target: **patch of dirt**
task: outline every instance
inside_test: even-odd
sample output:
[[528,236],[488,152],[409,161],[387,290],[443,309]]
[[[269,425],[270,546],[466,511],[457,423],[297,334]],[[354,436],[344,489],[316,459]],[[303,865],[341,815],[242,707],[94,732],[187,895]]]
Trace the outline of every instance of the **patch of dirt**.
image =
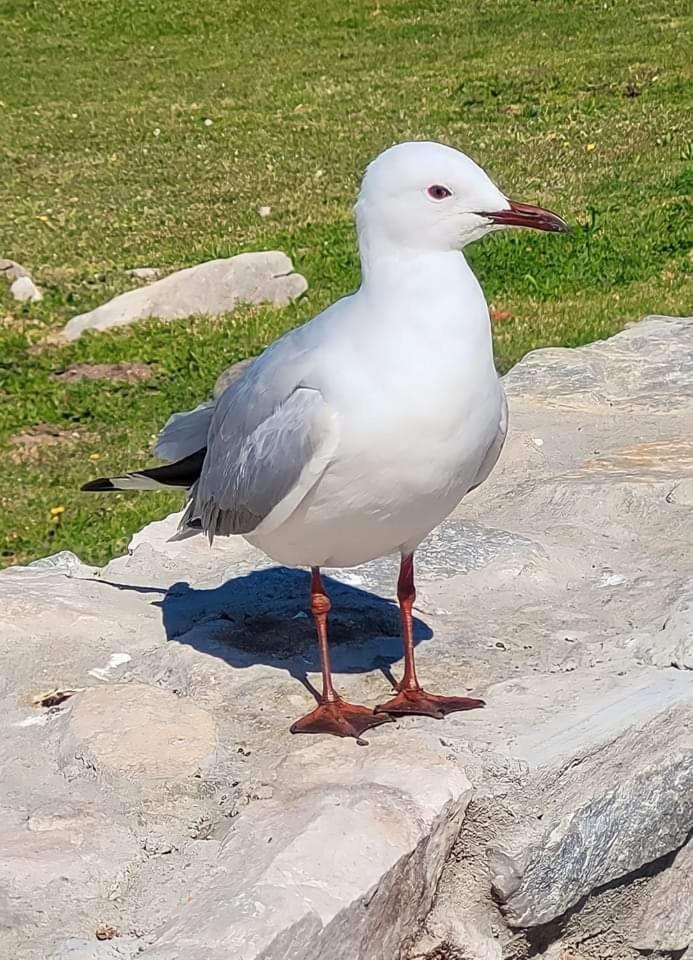
[[114,382],[133,383],[145,382],[153,377],[154,373],[152,367],[144,363],[137,363],[119,362],[121,363],[73,364],[65,369],[56,371],[52,375],[54,379],[64,382],[73,382],[103,380],[109,380]]
[[508,320],[513,318],[513,313],[509,310],[498,308],[491,306],[489,312],[491,321],[495,322]]
[[46,451],[52,450],[61,445],[72,445],[78,442],[94,441],[95,437],[80,428],[61,428],[51,423],[42,423],[30,427],[10,438],[10,460],[14,463],[37,463]]

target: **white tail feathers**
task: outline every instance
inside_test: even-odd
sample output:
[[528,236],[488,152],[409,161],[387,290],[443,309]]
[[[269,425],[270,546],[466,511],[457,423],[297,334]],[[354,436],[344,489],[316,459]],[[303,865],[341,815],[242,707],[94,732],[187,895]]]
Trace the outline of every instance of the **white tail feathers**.
[[134,472],[123,476],[109,478],[113,489],[124,491],[163,490],[169,490],[176,489],[172,485],[163,483],[139,473]]

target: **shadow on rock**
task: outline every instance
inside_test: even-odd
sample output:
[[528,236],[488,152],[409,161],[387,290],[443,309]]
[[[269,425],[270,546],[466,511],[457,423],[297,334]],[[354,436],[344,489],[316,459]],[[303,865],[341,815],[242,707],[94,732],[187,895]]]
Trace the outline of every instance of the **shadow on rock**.
[[[192,647],[202,653],[220,658],[236,669],[263,663],[284,670],[315,692],[305,677],[307,673],[320,671],[314,624],[308,610],[309,576],[307,572],[283,567],[274,567],[239,576],[213,589],[198,589],[185,582],[176,582],[156,605],[161,606],[167,638]],[[332,602],[329,630],[332,667],[336,673],[364,673],[378,668],[394,683],[388,667],[403,657],[397,603],[324,576],[323,581]],[[432,636],[431,629],[417,617],[415,621],[415,644]]]

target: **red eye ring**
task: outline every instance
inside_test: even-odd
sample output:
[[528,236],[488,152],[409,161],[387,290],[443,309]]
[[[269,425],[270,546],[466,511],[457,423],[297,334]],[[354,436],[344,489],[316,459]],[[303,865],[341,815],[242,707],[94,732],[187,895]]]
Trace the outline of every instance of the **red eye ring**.
[[452,191],[440,184],[433,184],[427,188],[427,193],[430,198],[436,201],[441,201],[452,196]]

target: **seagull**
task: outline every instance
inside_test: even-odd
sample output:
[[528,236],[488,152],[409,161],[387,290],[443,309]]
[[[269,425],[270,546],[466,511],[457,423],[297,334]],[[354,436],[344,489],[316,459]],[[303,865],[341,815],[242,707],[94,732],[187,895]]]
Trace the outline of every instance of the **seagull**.
[[[559,216],[542,208],[508,199],[470,156],[440,143],[415,141],[389,147],[367,166],[355,208],[362,277],[360,288],[268,346],[216,400],[168,419],[154,450],[165,465],[86,483],[82,491],[186,488],[189,497],[178,537],[201,531],[209,537],[240,535],[279,564],[310,568],[310,605],[316,628],[322,674],[322,691],[316,708],[290,726],[292,733],[329,734],[361,740],[364,731],[403,715],[436,717],[485,706],[479,699],[430,693],[420,685],[415,664],[412,609],[415,601],[414,554],[418,546],[494,468],[504,443],[508,419],[506,398],[495,367],[488,307],[479,283],[461,251],[493,230],[519,227],[564,234],[569,228]],[[403,676],[391,698],[373,709],[344,700],[333,685],[328,640],[329,599],[320,574],[323,567],[352,567],[392,553],[401,557],[397,586],[404,656]]]

